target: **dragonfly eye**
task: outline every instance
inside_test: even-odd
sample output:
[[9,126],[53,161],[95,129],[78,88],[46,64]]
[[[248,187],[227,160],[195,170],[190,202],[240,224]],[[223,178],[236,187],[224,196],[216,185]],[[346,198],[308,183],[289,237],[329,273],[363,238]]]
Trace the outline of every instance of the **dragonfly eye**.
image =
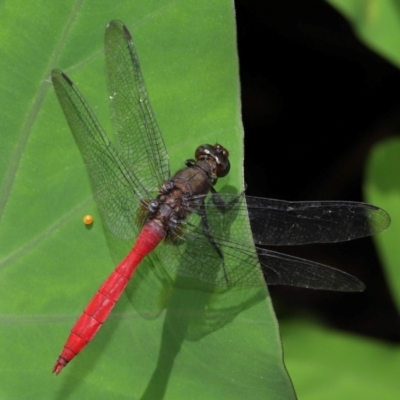
[[198,147],[195,152],[195,156],[196,160],[206,157],[211,157],[215,160],[216,164],[216,173],[217,177],[224,177],[229,173],[230,169],[230,163],[228,159],[230,153],[222,146],[218,144],[213,146],[208,144],[205,144]]

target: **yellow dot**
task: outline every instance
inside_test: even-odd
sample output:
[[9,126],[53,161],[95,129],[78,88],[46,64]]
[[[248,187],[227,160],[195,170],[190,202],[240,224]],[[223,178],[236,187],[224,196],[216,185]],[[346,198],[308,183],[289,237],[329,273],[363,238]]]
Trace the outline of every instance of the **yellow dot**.
[[93,216],[89,215],[85,215],[83,219],[84,224],[87,225],[91,225],[93,222]]

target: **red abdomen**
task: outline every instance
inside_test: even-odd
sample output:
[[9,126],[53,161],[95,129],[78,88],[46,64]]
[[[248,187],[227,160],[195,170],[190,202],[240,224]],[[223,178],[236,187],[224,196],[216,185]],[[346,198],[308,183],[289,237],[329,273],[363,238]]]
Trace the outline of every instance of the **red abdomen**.
[[124,290],[133,274],[136,268],[144,257],[148,254],[164,239],[166,232],[157,222],[149,221],[143,228],[133,248],[127,256],[115,269],[99,289],[73,327],[62,352],[56,362],[53,371],[57,374],[87,345],[94,336],[108,316]]

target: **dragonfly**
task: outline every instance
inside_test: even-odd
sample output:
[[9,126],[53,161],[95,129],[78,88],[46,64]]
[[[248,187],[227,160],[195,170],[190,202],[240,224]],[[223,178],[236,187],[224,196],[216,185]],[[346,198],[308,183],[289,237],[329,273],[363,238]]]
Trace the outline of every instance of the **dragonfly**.
[[299,245],[311,243],[333,243],[368,236],[385,230],[390,225],[390,217],[383,209],[364,203],[340,201],[323,201],[293,202],[248,196],[243,192],[236,194],[217,192],[214,187],[219,178],[224,178],[230,171],[229,151],[221,145],[204,144],[197,147],[193,158],[185,161],[185,167],[171,176],[167,150],[149,100],[135,47],[130,32],[122,22],[113,19],[106,27],[104,44],[106,71],[112,122],[117,144],[112,143],[88,104],[68,76],[58,69],[52,71],[52,81],[60,104],[87,168],[95,200],[107,229],[119,239],[135,241],[131,250],[105,281],[90,301],[73,327],[52,371],[57,374],[91,341],[106,319],[123,292],[139,264],[152,252],[156,253],[163,266],[175,274],[222,287],[273,285],[281,284],[307,288],[338,291],[363,291],[365,285],[354,276],[328,266],[258,247],[262,245]]

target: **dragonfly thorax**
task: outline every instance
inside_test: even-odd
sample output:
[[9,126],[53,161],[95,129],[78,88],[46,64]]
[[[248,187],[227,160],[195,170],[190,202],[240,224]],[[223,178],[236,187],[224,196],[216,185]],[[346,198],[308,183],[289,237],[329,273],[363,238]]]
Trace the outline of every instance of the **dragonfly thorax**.
[[202,145],[197,148],[195,154],[196,160],[186,160],[187,167],[179,171],[169,180],[163,184],[157,197],[153,200],[149,202],[148,211],[148,219],[156,220],[168,232],[179,227],[182,221],[197,207],[203,203],[205,195],[207,195],[219,177],[224,176],[229,172],[230,166],[228,159],[229,152],[219,145]]

